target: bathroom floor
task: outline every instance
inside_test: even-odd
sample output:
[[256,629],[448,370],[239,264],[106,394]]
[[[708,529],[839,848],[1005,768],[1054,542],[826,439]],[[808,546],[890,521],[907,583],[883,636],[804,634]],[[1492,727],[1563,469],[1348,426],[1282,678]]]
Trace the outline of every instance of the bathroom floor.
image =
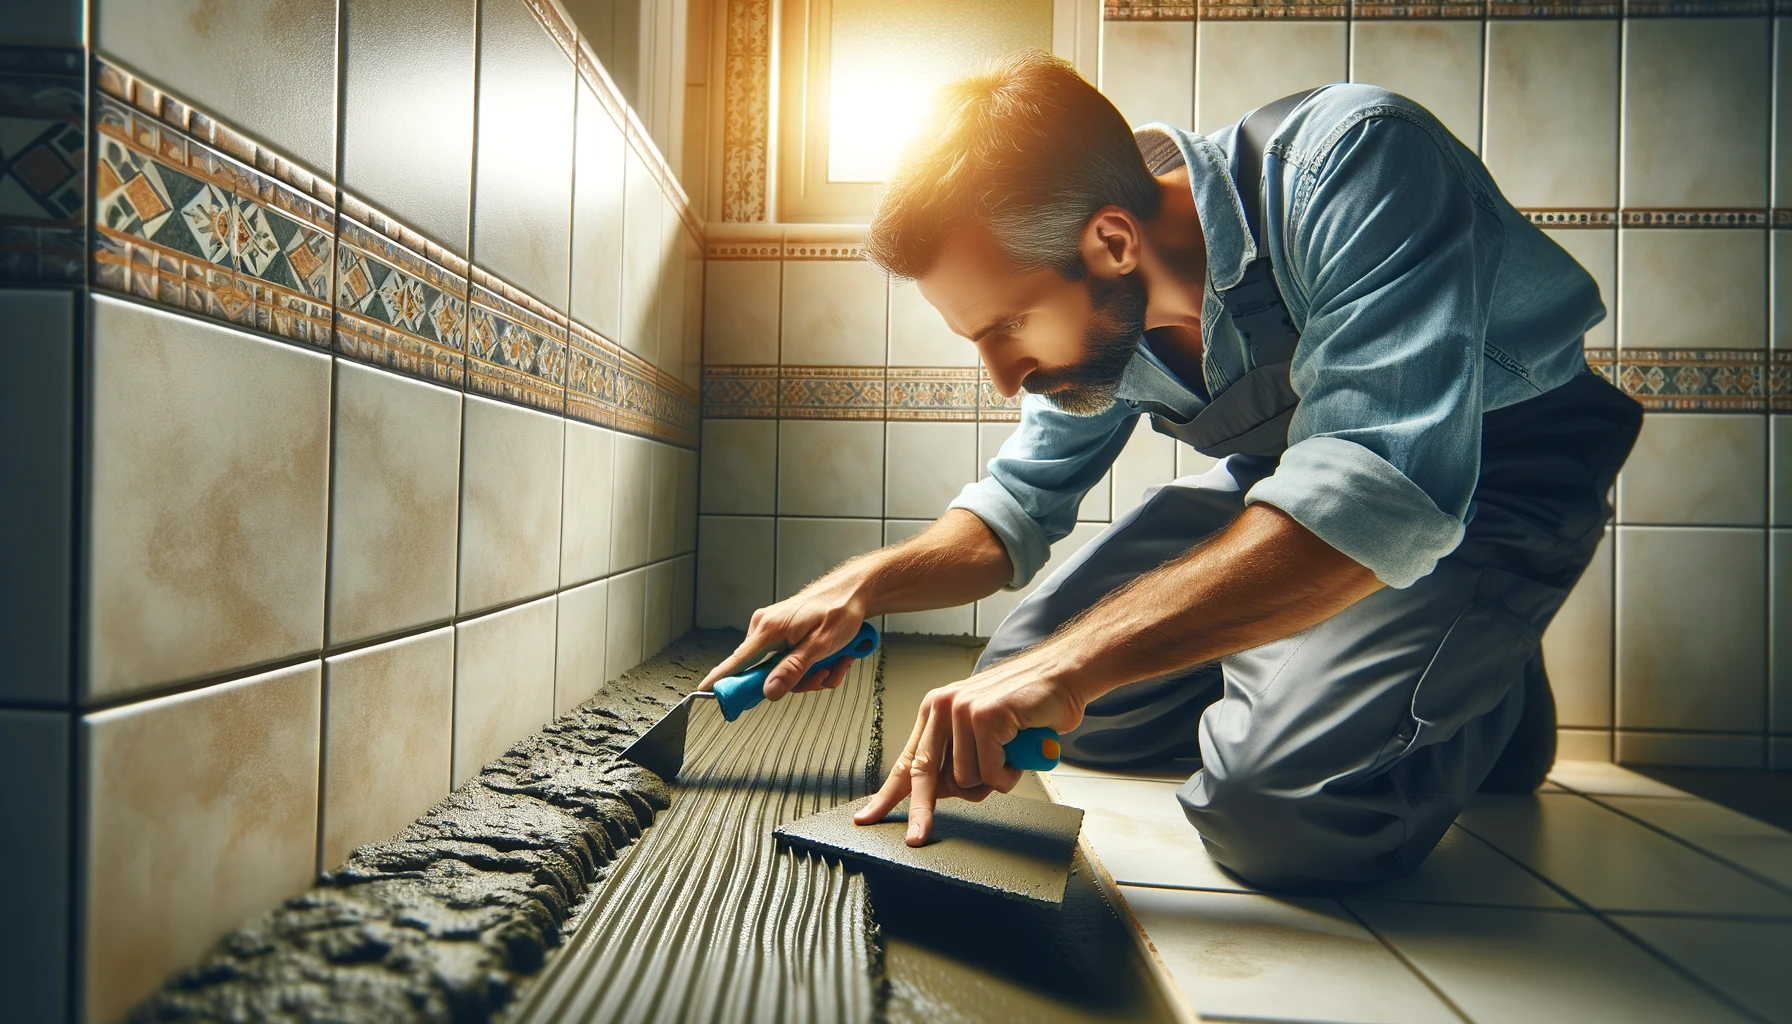
[[[1420,871],[1410,878],[1361,889],[1339,899],[1278,897],[1256,892],[1216,868],[1182,815],[1173,793],[1188,772],[1102,773],[1067,765],[1038,779],[1051,798],[1084,808],[1083,847],[1124,905],[1179,1017],[1212,1021],[1388,1022],[1469,1021],[1792,1021],[1792,834],[1614,764],[1562,761],[1536,796],[1481,795],[1472,801]],[[976,655],[964,642],[896,637],[887,645],[885,736],[898,737],[908,722],[899,691],[949,683]]]

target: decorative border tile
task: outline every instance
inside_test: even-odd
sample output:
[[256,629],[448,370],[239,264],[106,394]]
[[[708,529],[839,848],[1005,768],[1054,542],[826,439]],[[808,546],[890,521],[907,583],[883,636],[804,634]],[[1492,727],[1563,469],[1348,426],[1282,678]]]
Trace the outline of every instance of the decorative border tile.
[[1659,209],[1625,208],[1622,212],[1622,224],[1626,227],[1668,228],[1673,227],[1718,228],[1764,228],[1770,226],[1771,214],[1767,208],[1743,209],[1701,208]]
[[1349,14],[1349,3],[1318,2],[1313,0],[1218,0],[1201,0],[1198,20],[1345,20]]
[[616,394],[616,429],[693,449],[698,443],[699,409],[697,392],[626,350],[616,349],[617,361]]
[[1652,412],[1760,412],[1786,398],[1792,398],[1787,388],[1792,372],[1792,358],[1781,359],[1781,353],[1773,353],[1772,366],[1766,349],[1676,349],[1588,348],[1586,357],[1593,368]]
[[780,416],[789,419],[876,420],[885,418],[886,369],[882,366],[861,367],[785,366],[780,371],[779,388]]
[[978,371],[978,419],[983,422],[1018,422],[1021,414],[1021,394],[1006,399],[996,391],[980,365]]
[[1485,3],[1480,0],[1441,0],[1437,2],[1404,3],[1391,0],[1352,0],[1350,17],[1360,20],[1440,19],[1482,18],[1485,12]]
[[565,321],[508,285],[474,268],[469,288],[469,310],[466,345],[468,390],[509,402],[559,413],[563,413],[567,350]]
[[1622,4],[1616,0],[1540,0],[1534,2],[1504,3],[1494,0],[1488,4],[1488,18],[1612,18],[1622,15]]
[[1761,16],[1774,13],[1772,0],[1626,0],[1625,15],[1635,17],[1654,17]]
[[891,420],[918,421],[975,421],[978,413],[978,369],[969,367],[941,368],[890,367],[887,372],[887,418]]
[[1619,211],[1613,208],[1519,208],[1519,212],[1535,225],[1548,228],[1616,228],[1620,221]]
[[768,220],[767,183],[770,166],[770,117],[772,70],[772,6],[770,0],[728,0],[725,21],[722,156],[722,221],[751,222]]
[[778,416],[778,394],[779,366],[706,366],[703,371],[702,390],[702,414],[704,418],[772,419]]
[[829,241],[809,242],[786,239],[783,245],[783,258],[787,260],[818,261],[845,261],[860,260],[864,258],[865,249],[862,242]]
[[615,426],[618,390],[619,347],[576,321],[569,322],[567,368],[565,386],[566,416],[605,427]]
[[569,58],[575,56],[577,35],[576,30],[554,3],[549,0],[524,0],[525,4]]
[[377,232],[344,216],[338,223],[334,349],[346,357],[459,388],[464,382],[467,278],[430,261]]
[[1770,354],[1770,361],[1768,369],[1768,384],[1770,409],[1774,412],[1792,412],[1792,350],[1773,350]]
[[0,154],[0,280],[28,283],[78,284],[84,279],[85,253],[87,133],[83,51],[77,48],[0,47],[0,133],[8,142]]
[[733,240],[711,240],[706,245],[705,258],[709,260],[738,261],[774,261],[784,259],[784,247],[781,241],[768,239],[763,241]]
[[1104,0],[1103,15],[1104,20],[1169,21],[1189,21],[1196,20],[1199,4],[1172,0]]

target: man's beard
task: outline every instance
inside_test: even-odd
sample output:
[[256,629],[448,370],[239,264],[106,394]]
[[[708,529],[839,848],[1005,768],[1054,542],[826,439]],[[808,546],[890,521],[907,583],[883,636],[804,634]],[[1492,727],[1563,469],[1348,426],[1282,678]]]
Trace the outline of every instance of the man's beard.
[[1094,321],[1084,336],[1085,356],[1075,364],[1061,369],[1032,371],[1022,382],[1023,389],[1040,396],[1069,414],[1092,417],[1110,408],[1143,329],[1147,297],[1143,284],[1135,274],[1126,274],[1111,282],[1091,278],[1089,285]]

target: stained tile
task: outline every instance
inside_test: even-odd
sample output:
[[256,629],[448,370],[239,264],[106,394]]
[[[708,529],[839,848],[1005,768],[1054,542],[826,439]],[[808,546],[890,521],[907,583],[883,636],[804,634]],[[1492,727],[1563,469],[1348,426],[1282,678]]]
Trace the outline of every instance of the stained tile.
[[74,471],[75,330],[74,297],[69,291],[0,291],[0,321],[8,324],[10,372],[0,378],[0,434],[29,441],[0,447],[0,479],[7,480],[9,495],[0,516],[0,562],[9,567],[0,577],[0,648],[8,651],[9,669],[0,679],[0,701],[60,705],[71,699],[68,654]]
[[887,448],[884,514],[892,517],[933,518],[942,514],[964,486],[974,481],[977,425],[970,422],[890,422],[886,429]]
[[0,848],[0,869],[12,878],[31,881],[0,891],[0,919],[16,923],[31,922],[31,941],[13,941],[0,965],[0,984],[7,993],[8,1009],[22,1020],[66,1020],[71,881],[70,818],[73,795],[69,768],[72,736],[69,713],[0,709],[0,775],[13,780],[31,780],[29,785],[10,785],[0,800],[0,813],[6,817],[9,841]]
[[344,862],[356,846],[392,836],[449,793],[455,694],[454,630],[445,628],[325,659],[320,872],[332,869]]
[[447,619],[454,613],[462,406],[461,394],[342,361],[337,366],[328,594],[328,640],[334,646]]
[[695,552],[699,491],[699,471],[698,452],[685,448],[676,448],[675,454],[677,481],[674,540],[674,550],[677,555],[689,554]]
[[[1545,229],[1544,233],[1559,245],[1594,278],[1606,311],[1605,318],[1586,331],[1583,344],[1589,348],[1611,348],[1616,346],[1617,283],[1617,228],[1573,228],[1569,229]],[[1506,22],[1489,22],[1490,26],[1510,24]],[[1575,22],[1574,24],[1602,24],[1593,22]]]
[[778,512],[785,515],[883,516],[884,422],[805,421],[785,420],[779,423],[778,488]]
[[1766,655],[1766,536],[1763,530],[1696,528],[1619,527],[1617,551],[1617,724],[1622,728],[1760,731],[1765,701]]
[[[1117,520],[1141,503],[1148,488],[1170,482],[1176,476],[1175,453],[1176,441],[1152,429],[1148,421],[1141,418],[1113,465],[1111,472],[1113,484],[1112,518]],[[1085,508],[1090,500],[1085,497]]]
[[704,285],[704,360],[705,365],[774,365],[778,363],[780,285],[782,264],[775,260],[711,260],[706,269]]
[[659,185],[639,155],[631,148],[626,149],[622,247],[620,336],[617,340],[629,351],[652,363],[658,360],[658,314],[661,253],[661,206],[663,198]]
[[1767,199],[1769,108],[1768,74],[1770,39],[1766,20],[1754,18],[1671,18],[1626,20],[1624,49],[1622,203],[1626,207],[1659,208],[1712,207],[1765,207]]
[[1543,657],[1555,698],[1558,724],[1571,727],[1610,727],[1612,719],[1612,686],[1613,586],[1614,582],[1613,541],[1609,527],[1588,566],[1543,636]]
[[1769,728],[1775,732],[1792,734],[1792,530],[1770,530],[1769,636],[1771,672],[1769,685],[1770,695]]
[[1195,110],[1195,130],[1206,135],[1237,121],[1255,107],[1300,90],[1348,79],[1348,40],[1345,21],[1239,20],[1202,23],[1197,40]]
[[[887,632],[944,635],[971,635],[974,630],[974,602],[956,607],[916,612],[892,613],[885,616]],[[888,519],[884,523],[883,543],[887,546],[897,544],[914,536],[930,525],[932,521]]]
[[671,641],[672,599],[674,588],[674,565],[671,561],[657,562],[647,568],[645,584],[643,658],[651,658],[658,654]]
[[1792,975],[1784,970],[1787,949],[1792,949],[1792,922],[1759,922],[1673,916],[1617,915],[1616,924],[1634,934],[1691,973],[1764,1019],[1781,1023],[1792,1019]]
[[457,787],[474,776],[487,763],[503,754],[510,746],[551,719],[554,714],[557,610],[556,597],[552,596],[457,623],[454,648],[455,666],[452,786]]
[[1101,89],[1132,126],[1161,121],[1185,129],[1192,127],[1195,71],[1195,22],[1190,21],[1109,21],[1102,26]]
[[1766,251],[1763,231],[1733,228],[1666,228],[1622,230],[1618,238],[1624,272],[1619,281],[1617,307],[1619,344],[1627,348],[1690,348],[1757,349],[1766,345]]
[[91,444],[85,697],[104,698],[319,649],[322,643],[329,448],[330,362],[326,356],[198,320],[98,296],[89,301]]
[[657,562],[674,555],[677,528],[678,466],[678,448],[655,442],[652,447],[650,459],[649,560]]
[[1792,833],[1709,801],[1653,797],[1611,796],[1600,798],[1600,802],[1684,840],[1734,865],[1788,888],[1792,888]]
[[1676,798],[1693,798],[1690,794],[1614,764],[1607,763],[1607,759],[1581,760],[1558,758],[1547,776],[1551,782],[1576,792],[1599,796],[1616,795]]
[[610,571],[615,572],[636,567],[648,561],[652,487],[651,465],[653,442],[641,437],[618,433],[615,442],[615,452]]
[[1178,986],[1203,1018],[1259,1020],[1453,1022],[1457,1017],[1382,944],[1331,900],[1285,899],[1261,895],[1121,886],[1119,891]]
[[570,315],[613,342],[619,338],[624,215],[624,155],[626,146],[622,131],[588,85],[581,80],[577,89],[576,133],[573,184]]
[[159,986],[170,971],[195,961],[224,933],[311,884],[315,872],[320,738],[321,663],[315,661],[248,678],[116,708],[84,718],[79,752],[86,781],[81,806],[85,879],[80,945],[85,974],[79,984],[83,1012],[89,1020],[117,1020],[135,1001]]
[[330,176],[336,163],[337,7],[334,0],[255,0],[221,7],[201,0],[177,0],[160,6],[121,0],[95,4],[92,29],[94,47],[170,89],[177,97],[294,157],[314,173]]
[[1496,908],[1374,904],[1345,900],[1363,919],[1451,998],[1469,1019],[1479,1022],[1558,1020],[1624,1022],[1642,1020],[1740,1021],[1744,1019],[1672,971],[1665,971],[1653,957],[1591,915],[1578,912],[1544,912]]
[[559,582],[562,588],[592,580],[609,573],[612,543],[612,510],[614,499],[616,435],[611,431],[570,420],[566,421],[565,458],[562,500]]
[[696,554],[682,555],[673,561],[671,600],[671,636],[675,642],[694,627],[696,570]]
[[1004,618],[1028,595],[1086,544],[1107,529],[1107,524],[1078,522],[1070,534],[1052,547],[1051,557],[1027,586],[1015,591],[1003,590],[977,602],[977,636],[990,636]]
[[784,263],[782,287],[781,361],[784,366],[882,366],[885,362],[887,284],[885,275],[870,263],[860,260],[791,260]]
[[1772,415],[1770,419],[1770,433],[1769,442],[1771,451],[1769,496],[1771,505],[1769,525],[1779,527],[1792,526],[1792,415]]
[[769,514],[775,510],[777,439],[778,423],[772,420],[729,420],[705,419],[700,454],[702,470],[702,511],[707,514]]
[[1629,524],[1765,525],[1767,499],[1767,417],[1756,414],[1736,414],[1646,413],[1641,432],[1617,483],[1619,522]]
[[889,285],[889,366],[947,367],[975,367],[978,359],[976,348],[966,339],[952,332],[939,312],[921,294],[913,281],[892,280]]
[[554,704],[554,714],[563,714],[597,694],[606,680],[606,665],[608,618],[608,580],[599,580],[558,594]]
[[[1588,729],[1563,727],[1557,729],[1557,757],[1577,760],[1610,761],[1613,756],[1613,732],[1608,728]],[[1550,783],[1546,783],[1545,788],[1538,791],[1558,791],[1549,789]]]
[[342,184],[458,255],[466,256],[472,163],[476,13],[474,0],[400,4],[347,0],[343,5],[342,58]]
[[575,116],[575,78],[572,61],[534,16],[525,0],[489,0],[480,8],[478,113],[473,232],[473,261],[559,311],[567,310]]
[[1580,796],[1544,793],[1533,796],[1477,795],[1457,818],[1461,827],[1513,857],[1596,910],[1723,914],[1745,917],[1785,917],[1792,913],[1792,897]]
[[[1617,171],[1620,22],[1613,20],[1499,20],[1487,22],[1485,162],[1506,199],[1519,208],[1615,208],[1618,202]],[[1600,283],[1610,306],[1612,292],[1604,287],[1609,278]]]
[[563,458],[565,437],[562,419],[468,395],[465,401],[461,507],[459,609],[464,614],[552,591],[559,581]]
[[1756,726],[1751,734],[1731,733],[1617,730],[1614,739],[1614,756],[1619,763],[1758,770],[1767,767],[1764,740]]
[[1481,152],[1483,26],[1479,20],[1386,20],[1352,21],[1351,80],[1383,87],[1419,102],[1471,151]]
[[875,519],[812,519],[785,516],[777,519],[776,578],[776,598],[781,600],[794,594],[847,559],[880,547],[882,543],[882,523]]
[[704,516],[699,521],[695,623],[698,628],[746,628],[753,611],[774,601],[774,520],[768,517]]
[[608,616],[606,633],[605,680],[613,680],[643,662],[643,651],[646,607],[646,569],[637,569],[609,578]]

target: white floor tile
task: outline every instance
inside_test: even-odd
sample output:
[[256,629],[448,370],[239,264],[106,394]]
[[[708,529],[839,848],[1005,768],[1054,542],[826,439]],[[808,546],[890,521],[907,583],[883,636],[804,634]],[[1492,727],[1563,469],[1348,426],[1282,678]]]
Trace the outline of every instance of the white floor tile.
[[1792,889],[1792,834],[1756,819],[1705,800],[1682,800],[1636,797],[1607,797],[1600,800],[1624,813],[1634,816],[1722,858]]
[[1251,887],[1229,875],[1213,862],[1175,797],[1178,783],[1059,774],[1055,771],[1040,777],[1057,801],[1086,811],[1081,832],[1116,883],[1166,887],[1251,892]]
[[1618,923],[1713,987],[1765,1018],[1777,1022],[1792,1022],[1792,973],[1785,969],[1792,960],[1792,922],[1749,922],[1681,917],[1625,915],[1617,918]]
[[1523,907],[1570,907],[1571,903],[1488,844],[1460,828],[1451,827],[1418,870],[1410,877],[1359,887],[1348,895],[1354,899],[1408,902],[1478,904]]

